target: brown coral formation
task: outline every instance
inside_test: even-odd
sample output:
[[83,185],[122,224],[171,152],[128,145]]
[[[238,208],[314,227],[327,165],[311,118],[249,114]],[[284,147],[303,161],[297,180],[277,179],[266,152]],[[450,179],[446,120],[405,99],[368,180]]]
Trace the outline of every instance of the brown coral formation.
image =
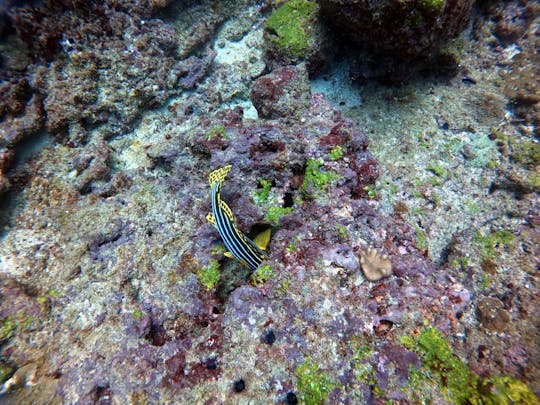
[[387,255],[379,253],[375,248],[368,248],[361,250],[359,254],[359,258],[362,270],[367,280],[372,281],[376,281],[389,276],[392,274],[392,265]]
[[484,299],[478,304],[477,311],[477,316],[482,325],[487,329],[498,332],[503,332],[507,327],[510,320],[510,316],[504,308],[503,302],[496,298],[489,297]]

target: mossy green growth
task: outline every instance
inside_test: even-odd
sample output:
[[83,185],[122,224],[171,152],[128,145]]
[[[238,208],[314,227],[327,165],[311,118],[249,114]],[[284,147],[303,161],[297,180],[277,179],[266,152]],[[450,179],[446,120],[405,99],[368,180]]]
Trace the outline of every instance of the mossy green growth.
[[287,207],[271,206],[273,207],[269,207],[267,213],[265,217],[265,220],[276,226],[279,225],[279,224],[281,217],[288,215],[292,213],[293,209],[292,207]]
[[0,363],[0,385],[12,375],[14,370],[6,364]]
[[43,305],[48,303],[51,299],[58,298],[62,296],[61,292],[55,289],[51,289],[49,290],[43,294],[39,295],[36,300],[38,304]]
[[223,125],[220,124],[215,126],[206,133],[206,137],[209,141],[210,140],[217,138],[223,139],[227,139],[225,128]]
[[309,357],[302,364],[295,369],[295,374],[297,378],[297,387],[303,401],[307,405],[318,405],[323,403],[327,399],[330,392],[337,386],[328,378],[326,373],[320,370],[318,365],[313,362]]
[[446,0],[418,0],[418,4],[422,9],[432,13],[439,13],[443,11],[446,3]]
[[534,141],[529,140],[519,143],[515,141],[509,143],[512,148],[512,152],[511,156],[512,160],[524,166],[532,168],[540,165],[540,143]]
[[439,386],[443,388],[443,393],[449,402],[457,404],[478,403],[480,398],[477,387],[479,377],[475,374],[471,373],[467,365],[454,355],[449,345],[440,331],[436,328],[431,326],[424,329],[416,339],[408,336],[402,337],[401,342],[406,348],[416,351],[419,355],[423,363],[423,367],[428,369],[431,375],[429,377],[437,379]]
[[291,279],[286,277],[281,282],[281,284],[279,288],[278,287],[278,291],[282,294],[286,293],[289,289],[291,285]]
[[213,245],[211,249],[211,254],[216,256],[220,256],[224,255],[227,251],[226,247],[221,243],[217,243]]
[[466,364],[453,354],[450,346],[441,332],[435,327],[427,326],[416,339],[409,336],[403,336],[400,341],[405,347],[416,352],[420,357],[423,364],[420,370],[412,369],[409,376],[413,390],[422,386],[422,382],[436,381],[447,401],[454,404],[489,405],[502,405],[521,404],[532,405],[538,403],[538,398],[524,383],[511,377],[501,376],[486,379],[482,379],[471,371]]
[[11,316],[0,320],[0,343],[4,340],[8,339],[14,336],[19,333],[28,332],[32,330],[33,325],[37,319],[35,316],[30,316],[25,313],[24,310],[21,310],[12,317]]
[[17,328],[17,323],[13,318],[9,317],[6,318],[1,320],[0,321],[0,341],[7,339],[13,336]]
[[367,343],[359,336],[353,336],[350,341],[350,348],[352,351],[352,364],[354,364],[354,372],[356,379],[372,387],[372,391],[376,396],[380,396],[384,395],[384,391],[378,386],[376,374],[376,369],[370,361],[370,358],[374,351],[372,345]]
[[278,8],[270,15],[265,24],[265,36],[276,48],[280,52],[286,57],[295,59],[305,57],[310,48],[309,41],[310,30],[309,26],[314,23],[316,14],[318,7],[315,2],[304,0],[291,0]]
[[322,168],[324,162],[320,159],[309,158],[307,161],[304,179],[300,189],[301,194],[306,197],[310,197],[310,189],[317,193],[319,193],[326,190],[329,184],[333,181],[339,178],[339,174],[329,171],[327,171]]
[[376,199],[377,197],[376,185],[369,185],[362,188],[366,191],[368,199]]
[[506,142],[508,137],[507,136],[504,132],[501,131],[496,128],[492,127],[490,130],[490,135],[494,137],[497,141],[502,142]]
[[427,170],[439,177],[445,177],[447,172],[446,171],[443,166],[439,163],[429,163],[427,167]]
[[417,236],[416,246],[419,250],[424,251],[428,249],[429,247],[427,239],[427,235],[423,229],[416,225],[415,226],[416,237]]
[[268,281],[274,276],[274,272],[272,266],[268,264],[259,266],[252,274],[251,277],[252,282],[256,287],[260,286],[264,284]]
[[515,235],[508,231],[504,230],[500,230],[496,231],[484,236],[478,229],[473,238],[473,241],[479,245],[480,251],[482,256],[489,259],[493,260],[495,257],[495,248],[503,246],[504,247],[508,247],[512,244],[515,239]]
[[515,404],[528,405],[534,405],[540,403],[540,398],[538,398],[526,384],[514,378],[506,376],[499,376],[482,380],[480,386],[480,390],[482,394],[482,405],[511,405]]
[[220,267],[219,263],[215,260],[210,260],[208,265],[198,270],[196,275],[199,282],[205,286],[209,290],[215,287],[218,283],[220,279]]
[[335,226],[336,230],[341,238],[343,239],[347,239],[348,237],[348,232],[347,227],[341,224],[336,224]]
[[270,192],[272,186],[272,182],[268,180],[264,179],[260,179],[259,184],[260,188],[256,190],[253,194],[253,198],[255,202],[255,203],[260,204],[265,202],[268,200]]
[[335,161],[336,161],[342,158],[343,156],[343,149],[341,145],[337,145],[337,146],[333,148],[330,152],[328,156],[329,156],[330,160]]

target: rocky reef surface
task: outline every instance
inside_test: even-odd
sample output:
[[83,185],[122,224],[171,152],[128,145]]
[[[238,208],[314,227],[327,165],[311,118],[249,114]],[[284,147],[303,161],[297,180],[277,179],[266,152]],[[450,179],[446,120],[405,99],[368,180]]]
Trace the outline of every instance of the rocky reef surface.
[[[412,16],[437,6],[432,27],[408,32],[420,41],[394,44],[415,68],[404,75],[386,58],[384,42],[376,47],[387,82],[410,81],[400,87],[384,87],[366,76],[358,84],[358,58],[338,51],[343,37],[351,38],[349,23],[341,33],[328,18],[330,6],[344,16],[345,2],[313,2],[114,1],[89,2],[48,0],[41,4],[6,3],[1,22],[0,186],[2,214],[0,252],[0,403],[39,404],[64,403],[401,403],[537,403],[540,387],[538,335],[539,173],[537,73],[534,30],[539,8],[526,2],[491,2],[471,11],[472,2],[449,1],[385,2],[377,21],[390,21],[397,3]],[[270,227],[269,259],[253,272],[227,255],[216,230],[205,218],[211,207],[208,173],[229,164],[233,166],[220,193],[233,212],[240,230],[252,238]],[[474,22],[462,36],[452,75],[411,75],[429,60],[419,54],[441,46],[432,42],[449,17],[457,15],[464,24],[448,34],[456,37],[469,18]],[[380,38],[380,23],[362,34]]]

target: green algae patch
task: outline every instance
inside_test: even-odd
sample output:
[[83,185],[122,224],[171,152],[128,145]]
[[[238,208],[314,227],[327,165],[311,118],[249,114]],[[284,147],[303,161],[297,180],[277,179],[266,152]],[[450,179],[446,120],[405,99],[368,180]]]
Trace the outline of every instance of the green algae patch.
[[503,376],[499,376],[483,380],[480,387],[482,392],[482,405],[510,405],[514,404],[533,405],[538,404],[540,400],[531,390],[527,385],[520,381],[511,377]]
[[307,162],[304,179],[300,189],[301,194],[306,197],[311,196],[310,190],[316,194],[325,191],[331,182],[339,178],[338,174],[331,171],[327,171],[322,168],[323,164],[322,159],[314,159],[310,158]]
[[207,140],[220,139],[227,139],[227,136],[224,125],[216,125],[208,131],[205,135]]
[[15,334],[17,327],[17,323],[10,317],[8,317],[0,321],[0,342],[7,339],[11,337]]
[[434,381],[440,388],[446,400],[453,404],[492,405],[508,405],[516,403],[529,405],[538,404],[538,399],[526,384],[512,377],[500,376],[483,379],[471,371],[467,365],[453,353],[451,348],[444,336],[437,328],[430,326],[422,331],[418,337],[403,336],[400,341],[405,347],[416,352],[422,360],[422,369],[411,369],[409,375],[409,387],[414,394],[422,391],[421,387]]
[[253,284],[257,287],[261,286],[274,277],[274,273],[273,269],[271,265],[261,265],[255,270],[251,276],[251,280]]
[[270,193],[271,187],[272,189],[272,182],[266,179],[260,179],[258,183],[259,187],[256,191],[254,191],[252,195],[254,200],[256,204],[261,204],[268,201]]
[[482,257],[493,260],[495,257],[495,253],[497,248],[510,248],[515,240],[515,235],[508,231],[504,230],[499,230],[486,235],[483,235],[478,229],[473,238],[473,241],[479,246]]
[[528,168],[534,168],[540,165],[540,143],[531,140],[527,140],[522,142],[518,142],[515,140],[511,140],[510,145],[512,148],[512,152],[511,156],[512,160]]
[[418,3],[419,5],[422,9],[431,13],[441,13],[444,9],[446,2],[446,0],[419,0]]
[[310,25],[314,22],[318,6],[315,2],[304,0],[292,0],[278,8],[270,15],[265,24],[265,36],[267,40],[271,42],[280,53],[289,58],[301,58],[306,56],[310,48]]
[[329,156],[330,160],[335,161],[340,160],[343,156],[343,149],[341,145],[338,145],[331,150],[328,156]]
[[199,282],[207,288],[208,291],[215,287],[218,283],[220,279],[220,267],[219,263],[215,260],[210,260],[208,265],[198,270],[196,275]]
[[428,327],[422,331],[416,339],[406,336],[402,338],[402,344],[409,349],[416,351],[419,355],[423,363],[423,367],[427,368],[430,372],[430,377],[435,378],[443,389],[443,393],[448,401],[456,404],[477,403],[479,396],[477,387],[478,377],[470,371],[467,365],[454,355],[448,343],[440,331],[433,327]]
[[283,216],[289,215],[292,213],[293,209],[292,207],[287,207],[271,206],[273,207],[269,207],[267,213],[265,217],[265,220],[276,226],[279,225],[280,221]]
[[335,384],[328,378],[326,373],[320,370],[318,365],[308,358],[302,364],[295,369],[295,374],[297,378],[297,387],[301,395],[303,402],[307,405],[318,405],[323,403],[327,399],[330,392],[335,388]]

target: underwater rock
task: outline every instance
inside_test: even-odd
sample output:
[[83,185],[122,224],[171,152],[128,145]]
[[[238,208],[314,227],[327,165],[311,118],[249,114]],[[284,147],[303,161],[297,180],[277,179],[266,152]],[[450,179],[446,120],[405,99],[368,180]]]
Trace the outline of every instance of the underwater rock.
[[532,124],[537,128],[540,124],[540,81],[538,80],[539,70],[539,57],[537,51],[534,47],[524,46],[521,53],[515,56],[512,61],[511,68],[508,72],[502,75],[504,79],[504,89],[507,96],[511,101],[510,105],[517,116],[524,119],[526,124]]
[[317,18],[318,12],[317,2],[305,0],[293,0],[285,3],[276,9],[266,20],[264,29],[265,51],[266,64],[272,68],[305,62],[309,73],[313,75],[322,69],[329,51],[328,42],[325,29]]
[[34,363],[30,363],[20,368],[15,372],[11,378],[6,381],[0,389],[0,394],[4,394],[13,390],[22,388],[27,385],[31,386],[36,384],[36,377],[37,365]]
[[251,93],[251,100],[260,116],[266,118],[275,118],[292,116],[297,115],[303,111],[309,104],[311,94],[309,81],[305,65],[302,64],[297,66],[289,66],[277,69],[267,75],[260,77],[254,82]]
[[512,2],[504,3],[504,8],[492,17],[496,23],[494,30],[495,35],[500,39],[502,43],[507,45],[520,39],[525,33],[533,21],[538,15],[540,10],[540,6],[534,2],[530,2],[510,1]]
[[455,0],[451,1],[435,0],[408,1],[390,0],[375,2],[340,0],[318,0],[321,7],[321,16],[331,24],[335,32],[345,36],[355,45],[376,55],[376,63],[369,65],[373,71],[369,74],[396,83],[402,82],[414,72],[422,68],[431,68],[430,64],[437,63],[439,68],[450,70],[456,67],[449,65],[458,61],[447,58],[449,41],[457,36],[468,25],[471,10],[474,0]]
[[[433,263],[418,247],[418,236],[411,218],[416,205],[405,196],[409,186],[397,182],[400,197],[409,205],[409,214],[385,216],[387,196],[384,177],[377,185],[377,162],[370,152],[366,132],[381,129],[346,117],[319,93],[309,96],[306,67],[284,68],[269,78],[278,97],[268,101],[263,91],[254,98],[271,118],[254,120],[244,114],[245,93],[219,99],[218,92],[231,90],[220,75],[240,78],[247,85],[255,76],[241,66],[209,66],[213,56],[202,38],[214,38],[215,24],[192,34],[200,52],[179,60],[172,48],[191,48],[180,35],[188,38],[193,31],[185,30],[176,38],[170,28],[146,16],[134,4],[151,9],[149,2],[131,1],[110,8],[114,50],[94,64],[87,49],[65,51],[51,63],[58,71],[43,70],[31,84],[41,98],[54,81],[59,90],[46,101],[59,142],[46,148],[25,165],[30,177],[22,195],[24,201],[12,215],[0,247],[0,304],[0,336],[0,378],[7,381],[19,367],[43,358],[44,376],[53,376],[62,403],[219,403],[233,400],[255,403],[377,403],[385,401],[417,403],[428,397],[435,403],[443,403],[444,382],[426,381],[425,391],[417,392],[417,377],[424,375],[419,356],[401,343],[428,322],[442,331],[461,359],[473,354],[480,343],[493,350],[484,375],[498,374],[497,365],[530,381],[537,375],[533,339],[519,341],[516,336],[535,336],[518,330],[519,319],[533,319],[538,298],[532,280],[535,270],[532,251],[537,231],[528,225],[540,222],[532,210],[520,230],[531,245],[522,244],[523,252],[531,257],[528,278],[500,294],[503,309],[512,310],[514,322],[501,338],[469,325],[474,312],[471,290],[480,302],[487,290],[479,291],[468,272]],[[208,172],[228,164],[233,166],[221,194],[233,213],[239,229],[251,237],[272,223],[272,237],[265,266],[272,277],[256,287],[249,284],[249,269],[225,256],[218,232],[205,218],[211,206]],[[360,272],[359,248],[367,246],[389,255],[394,275],[370,284]],[[208,290],[197,275],[211,263],[225,286]],[[160,89],[162,76],[140,77],[162,62],[171,75],[171,88]],[[267,4],[253,1],[254,25],[260,35]],[[175,21],[171,12],[194,1],[174,1],[163,10],[175,28],[192,20]],[[167,108],[140,112],[157,105],[154,90],[166,97],[179,92]],[[140,115],[136,130],[123,133],[128,117]],[[195,24],[217,23],[203,2],[197,2],[207,19]],[[70,91],[63,74],[72,74],[78,90]],[[374,120],[385,114],[403,114],[378,108]],[[234,382],[243,381],[243,391],[234,393]],[[299,101],[295,100],[295,86],[303,88]],[[16,403],[26,403],[19,397],[1,397]],[[130,27],[121,39],[122,20]],[[87,2],[77,1],[81,15]],[[57,102],[69,110],[57,110],[52,104]],[[75,116],[79,100],[82,120]],[[479,337],[471,343],[469,336],[476,332]],[[207,71],[213,75],[201,86]],[[214,2],[217,8],[230,2]],[[9,148],[3,160],[10,162]]]
[[79,128],[99,127],[108,136],[124,131],[139,115],[142,109],[159,107],[172,95],[178,94],[184,89],[192,89],[206,73],[215,54],[210,48],[205,49],[203,44],[197,44],[197,56],[190,55],[192,48],[184,49],[186,56],[182,59],[176,52],[178,45],[177,34],[171,25],[150,16],[151,6],[147,1],[126,1],[116,2],[109,1],[96,3],[73,2],[68,4],[54,1],[47,1],[39,5],[11,5],[6,12],[11,29],[1,35],[8,41],[2,53],[9,52],[10,60],[17,59],[19,54],[29,58],[23,74],[10,65],[2,74],[6,78],[0,88],[1,94],[10,96],[0,104],[0,119],[5,116],[0,133],[0,142],[16,143],[36,133],[43,126],[61,142],[72,147],[83,145],[86,141]]
[[15,162],[15,146],[36,134],[42,129],[45,119],[41,96],[39,94],[35,94],[27,79],[23,78],[13,78],[0,82],[0,193],[8,191],[11,184],[9,172]]
[[45,117],[40,97],[34,94],[25,107],[23,114],[15,116],[6,116],[4,120],[0,122],[0,145],[14,146],[24,140],[27,139],[41,130]]
[[477,317],[484,327],[492,331],[502,332],[506,329],[511,318],[507,311],[505,310],[502,302],[496,298],[489,297],[484,299],[477,305]]

